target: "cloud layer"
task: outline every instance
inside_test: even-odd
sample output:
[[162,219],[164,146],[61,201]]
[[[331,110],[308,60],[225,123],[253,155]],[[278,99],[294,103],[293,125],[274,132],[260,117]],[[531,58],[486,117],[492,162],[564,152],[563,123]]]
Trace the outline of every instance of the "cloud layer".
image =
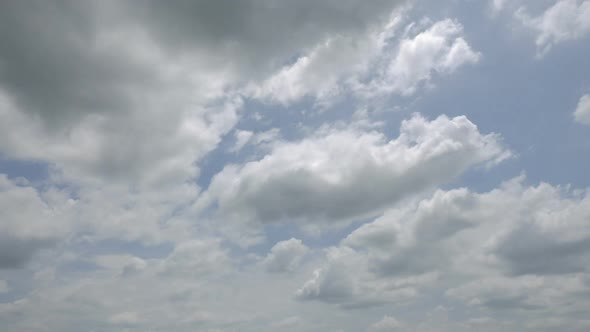
[[590,106],[586,40],[590,30],[589,0],[505,1],[350,0],[124,1],[25,0],[0,3],[0,330],[9,332],[90,331],[213,332],[248,331],[402,331],[435,332],[490,331],[580,332],[589,330],[590,192],[588,173]]

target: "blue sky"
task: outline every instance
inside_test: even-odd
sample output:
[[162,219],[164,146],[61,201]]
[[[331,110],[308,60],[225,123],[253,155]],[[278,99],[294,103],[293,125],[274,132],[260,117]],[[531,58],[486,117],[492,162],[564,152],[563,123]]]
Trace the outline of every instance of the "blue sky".
[[48,1],[33,0],[0,4],[0,331],[352,331],[588,331],[590,279],[590,83],[590,0],[461,0],[437,2],[423,0],[325,1]]

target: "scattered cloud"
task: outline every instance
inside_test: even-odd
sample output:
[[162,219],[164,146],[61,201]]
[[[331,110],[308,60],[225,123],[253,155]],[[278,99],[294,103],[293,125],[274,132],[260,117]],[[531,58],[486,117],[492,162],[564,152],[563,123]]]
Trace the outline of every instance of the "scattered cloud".
[[590,125],[590,95],[586,94],[580,98],[575,111],[574,113],[574,117],[575,121],[582,124],[586,124]]
[[526,9],[522,7],[515,13],[515,17],[526,27],[532,30],[537,34],[536,43],[539,55],[544,55],[555,45],[562,42],[579,39],[587,36],[590,32],[590,1],[570,0],[560,0],[550,7],[539,16],[533,18],[528,14]]
[[301,262],[302,258],[306,255],[309,250],[309,248],[303,244],[301,240],[291,238],[290,240],[282,241],[276,244],[271,248],[270,252],[263,261],[263,264],[269,272],[276,273],[287,272],[291,272],[298,267]]
[[239,165],[227,166],[213,178],[212,182],[199,205],[217,203],[220,219],[228,221],[255,222],[264,224],[288,221],[304,223],[343,223],[377,214],[389,205],[408,196],[452,179],[470,167],[487,163],[497,163],[510,156],[510,152],[503,147],[499,136],[495,134],[481,134],[476,126],[464,117],[449,118],[444,116],[429,121],[418,114],[402,123],[399,136],[391,141],[383,134],[375,131],[365,132],[350,128],[322,128],[312,136],[296,142],[277,141],[267,155],[258,160]]

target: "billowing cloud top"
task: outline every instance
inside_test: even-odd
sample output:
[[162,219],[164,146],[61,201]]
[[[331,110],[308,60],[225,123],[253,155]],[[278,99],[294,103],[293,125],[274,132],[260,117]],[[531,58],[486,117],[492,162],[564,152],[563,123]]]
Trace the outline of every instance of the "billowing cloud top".
[[507,1],[347,0],[223,0],[119,1],[25,0],[0,3],[0,331],[83,331],[225,332],[234,331],[558,331],[577,332],[589,330],[590,280],[590,94],[590,0]]

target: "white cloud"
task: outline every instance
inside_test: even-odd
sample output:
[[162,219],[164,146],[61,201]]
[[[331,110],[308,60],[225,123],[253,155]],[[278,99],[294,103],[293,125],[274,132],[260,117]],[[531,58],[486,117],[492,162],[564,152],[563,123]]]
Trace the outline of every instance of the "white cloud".
[[261,146],[263,147],[271,143],[279,138],[280,134],[280,128],[274,128],[266,131],[254,133],[255,132],[244,130],[236,130],[234,134],[235,140],[234,146],[229,150],[232,152],[238,152],[246,146],[248,145]]
[[354,128],[323,128],[308,138],[296,142],[276,141],[268,154],[259,160],[240,165],[227,166],[213,178],[211,185],[198,204],[202,207],[215,203],[218,207],[218,215],[221,220],[243,223],[274,223],[287,221],[320,225],[340,224],[376,214],[397,201],[408,196],[452,179],[470,167],[487,163],[496,163],[511,155],[503,147],[497,134],[481,134],[475,125],[464,117],[449,118],[443,115],[432,121],[416,115],[402,123],[399,137],[390,141],[384,134],[374,131],[365,132]]
[[253,135],[253,132],[245,130],[236,130],[234,134],[235,139],[235,143],[233,147],[231,149],[232,152],[237,152],[241,150],[251,139]]
[[348,309],[360,309],[392,303],[402,303],[413,299],[417,294],[417,287],[431,283],[437,279],[437,274],[426,274],[404,278],[391,279],[381,278],[370,272],[367,257],[361,252],[345,246],[327,248],[322,267],[313,271],[312,276],[295,291],[295,298],[301,301],[318,301],[337,305],[341,308]]
[[491,0],[492,9],[496,12],[501,11],[505,7],[507,0]]
[[390,21],[369,31],[365,36],[339,36],[326,42],[296,60],[293,64],[286,66],[260,85],[250,85],[248,94],[254,97],[277,102],[286,105],[307,96],[313,96],[320,105],[349,91],[359,96],[366,97],[392,93],[406,95],[413,94],[420,85],[429,82],[433,74],[450,74],[463,65],[477,63],[482,55],[473,50],[463,37],[463,26],[456,21],[448,19],[437,22],[412,38],[393,39],[397,28],[402,21],[403,10],[391,17]]
[[324,43],[319,45],[304,56],[299,57],[294,63],[284,67],[278,72],[266,80],[260,85],[251,85],[249,94],[253,97],[277,102],[286,105],[307,96],[312,96],[316,98],[322,103],[342,93],[341,89],[346,89],[346,80],[351,77],[366,72],[371,64],[376,58],[381,56],[388,39],[392,36],[401,19],[400,14],[396,12],[390,19],[381,25],[368,30],[365,34],[355,35],[337,35],[329,39]]
[[533,30],[537,33],[536,43],[539,55],[545,54],[555,45],[562,42],[579,39],[584,37],[590,33],[590,1],[572,0],[559,0],[538,17],[532,17],[527,13],[525,8],[521,7],[515,14],[516,18],[526,27]]
[[461,24],[453,20],[447,19],[435,23],[426,30],[411,38],[405,38],[401,40],[396,53],[384,68],[380,69],[376,77],[367,83],[359,83],[355,88],[359,94],[371,96],[386,93],[396,93],[404,95],[409,95],[414,93],[420,84],[427,84],[434,73],[441,74],[448,74],[453,72],[463,65],[477,63],[481,57],[480,53],[473,51],[469,45],[462,36],[463,28]]
[[221,241],[216,239],[206,239],[204,240],[197,239],[177,244],[174,250],[166,260],[162,272],[169,275],[183,278],[196,279],[202,278],[213,275],[220,276],[230,267],[230,258],[226,249],[221,246]]
[[590,125],[590,95],[586,94],[587,95],[582,96],[579,101],[577,105],[576,109],[574,113],[574,117],[575,121],[579,123],[584,124]]
[[572,190],[543,183],[530,187],[523,184],[524,178],[520,177],[507,182],[497,189],[482,193],[461,189],[438,191],[428,198],[414,200],[387,211],[381,217],[356,229],[336,247],[327,252],[326,259],[296,294],[301,299],[322,301],[348,307],[362,307],[361,303],[379,304],[404,300],[400,293],[388,292],[394,289],[403,290],[410,299],[431,296],[432,284],[436,290],[446,289],[449,297],[464,304],[497,312],[504,310],[546,310],[562,304],[555,317],[569,316],[571,325],[576,322],[577,307],[590,305],[587,300],[572,306],[567,304],[577,293],[590,291],[590,284],[586,263],[590,257],[590,228],[587,223],[590,214],[588,190]]
[[262,263],[269,272],[291,272],[298,267],[305,254],[309,251],[309,248],[303,244],[301,240],[291,238],[290,240],[282,241],[276,244],[271,249],[270,253],[265,258]]
[[[484,133],[464,116],[425,118],[416,114],[402,123],[398,134],[389,112],[374,122],[372,102],[391,95],[411,95],[440,78],[479,61],[482,55],[467,42],[468,31],[455,19],[413,22],[425,6],[406,11],[399,6],[413,1],[304,0],[294,1],[105,1],[93,3],[50,0],[1,4],[0,23],[0,171],[0,204],[0,331],[147,331],[210,332],[411,330],[416,331],[584,331],[588,329],[590,236],[588,189],[579,190],[542,183],[531,187],[521,177],[481,194],[467,188],[439,190],[470,169],[491,167],[511,156],[498,135]],[[587,1],[562,1],[536,19],[521,15],[542,38],[542,47],[586,35]],[[291,119],[315,129],[305,132],[291,132]],[[585,122],[586,95],[575,113],[576,121]],[[516,7],[515,2],[493,1],[498,10]],[[333,102],[346,101],[341,109],[318,112]],[[340,121],[361,105],[348,124]],[[266,245],[245,247],[266,236]],[[402,104],[389,106],[403,111],[414,107]],[[45,179],[36,169],[47,167],[49,176]],[[221,143],[230,150],[213,154]],[[211,183],[203,194],[197,183]],[[494,169],[493,179],[506,169]]]

